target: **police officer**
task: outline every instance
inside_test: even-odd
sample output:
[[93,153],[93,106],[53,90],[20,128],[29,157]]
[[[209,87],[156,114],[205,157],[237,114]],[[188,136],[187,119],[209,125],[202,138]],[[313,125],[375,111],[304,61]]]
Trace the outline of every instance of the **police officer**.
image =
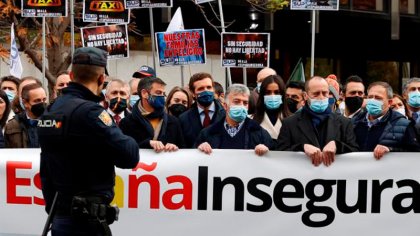
[[114,221],[118,211],[109,205],[114,196],[115,173],[114,166],[121,168],[134,168],[139,162],[139,148],[135,140],[123,134],[103,107],[98,104],[105,79],[105,71],[107,63],[107,55],[105,51],[96,48],[86,47],[75,50],[70,74],[72,81],[67,88],[63,89],[63,95],[59,97],[44,114],[38,122],[39,139],[41,148],[41,156],[40,171],[43,195],[46,202],[46,211],[49,212],[52,207],[55,213],[52,219],[52,235],[96,235],[111,235],[108,225]]

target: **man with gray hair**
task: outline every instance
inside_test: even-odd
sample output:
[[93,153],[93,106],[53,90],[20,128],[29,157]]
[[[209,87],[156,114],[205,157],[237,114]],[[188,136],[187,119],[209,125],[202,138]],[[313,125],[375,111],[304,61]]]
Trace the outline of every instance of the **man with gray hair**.
[[392,88],[387,82],[374,82],[368,86],[368,96],[366,110],[355,117],[353,121],[354,125],[354,130],[357,142],[361,151],[373,151],[374,157],[378,160],[382,158],[386,153],[393,151],[407,151],[416,152],[420,151],[420,146],[417,142],[415,131],[412,123],[399,113],[390,108],[391,102],[392,104],[393,92]]
[[199,150],[207,154],[211,153],[213,149],[254,149],[257,155],[261,156],[268,152],[268,150],[274,148],[274,144],[268,132],[257,123],[247,117],[248,113],[249,98],[250,92],[246,86],[242,84],[233,84],[227,89],[224,107],[226,111],[225,119],[219,121],[202,130],[200,133],[195,145]]
[[118,127],[120,121],[124,118],[129,114],[128,107],[128,103],[130,95],[130,89],[127,83],[120,79],[114,78],[111,77],[109,82],[106,88],[105,99],[107,101],[108,107],[107,111],[113,118]]
[[420,135],[420,78],[410,78],[412,79],[408,80],[404,87],[403,96],[406,100],[408,105],[408,113],[411,118],[412,118],[416,125],[416,128]]

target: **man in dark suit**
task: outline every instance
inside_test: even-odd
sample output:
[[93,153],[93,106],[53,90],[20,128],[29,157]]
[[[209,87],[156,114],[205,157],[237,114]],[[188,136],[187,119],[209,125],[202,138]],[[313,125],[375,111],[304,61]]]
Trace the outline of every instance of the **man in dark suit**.
[[189,89],[192,93],[196,101],[189,110],[180,115],[179,119],[181,124],[186,146],[186,148],[192,148],[201,130],[225,117],[225,112],[218,100],[214,99],[214,84],[212,76],[207,73],[196,73],[190,78],[189,85]]
[[304,151],[307,156],[311,159],[312,163],[316,166],[323,163],[328,167],[335,159],[335,155],[343,153],[358,151],[358,147],[353,130],[353,126],[350,120],[331,111],[328,101],[329,93],[329,85],[323,77],[315,76],[306,82],[305,87],[305,92],[304,96],[306,101],[306,105],[302,109],[291,116],[283,120],[283,122],[278,139],[278,150],[285,151]]

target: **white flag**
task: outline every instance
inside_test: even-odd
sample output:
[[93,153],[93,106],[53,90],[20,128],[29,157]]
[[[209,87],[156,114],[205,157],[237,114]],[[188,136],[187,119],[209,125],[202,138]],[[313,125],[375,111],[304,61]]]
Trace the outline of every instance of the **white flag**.
[[173,17],[166,31],[169,32],[175,31],[184,30],[184,26],[183,19],[180,6],[178,8],[173,16]]
[[11,40],[10,59],[10,74],[20,79],[22,74],[23,70],[20,58],[18,49],[16,44],[14,30],[14,26],[12,23],[11,30]]

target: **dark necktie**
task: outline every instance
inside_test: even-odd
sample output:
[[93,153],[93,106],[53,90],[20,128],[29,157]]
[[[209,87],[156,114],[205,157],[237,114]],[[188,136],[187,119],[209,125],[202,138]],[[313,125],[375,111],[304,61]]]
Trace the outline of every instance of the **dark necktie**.
[[115,116],[114,114],[114,119],[117,125],[118,126],[121,120],[121,118],[117,113]]
[[206,109],[203,111],[205,116],[203,122],[203,126],[204,128],[210,125],[211,119],[210,121],[209,110]]

